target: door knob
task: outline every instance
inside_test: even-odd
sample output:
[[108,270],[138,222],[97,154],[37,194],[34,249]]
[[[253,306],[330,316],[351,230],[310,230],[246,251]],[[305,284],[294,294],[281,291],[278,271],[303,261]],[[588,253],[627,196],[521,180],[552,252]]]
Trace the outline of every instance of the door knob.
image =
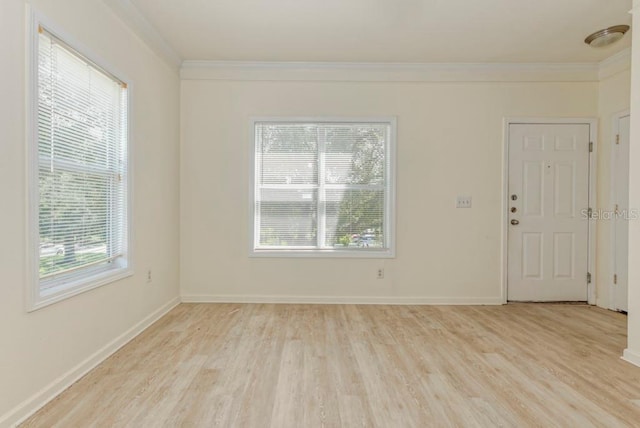
[[518,225],[519,223],[519,221],[515,219],[512,219],[510,223],[513,225]]

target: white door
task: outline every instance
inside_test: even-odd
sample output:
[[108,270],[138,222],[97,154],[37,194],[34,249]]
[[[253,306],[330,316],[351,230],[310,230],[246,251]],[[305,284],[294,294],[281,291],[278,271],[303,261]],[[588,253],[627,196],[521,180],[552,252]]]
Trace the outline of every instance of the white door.
[[511,124],[509,128],[508,229],[508,301],[588,301],[587,273],[588,259],[589,146],[590,124]]
[[630,116],[626,115],[618,118],[618,133],[613,152],[613,189],[614,207],[613,226],[614,230],[613,237],[614,241],[613,246],[614,251],[613,264],[614,275],[613,280],[613,291],[612,302],[614,309],[627,312],[628,306],[628,222],[630,213],[629,208],[629,144]]

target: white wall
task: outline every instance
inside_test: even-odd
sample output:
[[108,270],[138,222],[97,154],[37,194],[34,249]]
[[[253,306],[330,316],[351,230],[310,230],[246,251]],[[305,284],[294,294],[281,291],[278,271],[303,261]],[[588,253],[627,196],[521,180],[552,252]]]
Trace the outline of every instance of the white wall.
[[[630,221],[629,226],[629,280],[628,343],[624,355],[626,359],[640,366],[640,221]],[[634,209],[640,208],[640,30],[632,33],[632,48],[631,105],[630,166],[630,179],[629,208]],[[640,28],[640,0],[633,0],[633,24],[635,28]]]
[[[469,302],[496,303],[501,301],[501,252],[503,121],[504,116],[596,117],[598,113],[598,83],[502,83],[496,82],[448,83],[182,80],[181,171],[181,284],[183,296],[190,300],[315,300],[339,301],[350,296],[358,301]],[[251,141],[249,117],[266,116],[398,116],[397,232],[397,258],[384,260],[360,259],[253,259],[248,257],[249,181]],[[455,209],[455,195],[473,195],[473,209]],[[376,280],[377,267],[385,267],[385,279]]]
[[[23,0],[1,0],[0,5],[0,127],[0,233],[2,240],[0,247],[0,426],[6,425],[21,417],[76,374],[71,370],[87,368],[78,365],[151,315],[175,301],[178,296],[179,200],[178,194],[179,118],[179,76],[148,50],[99,0],[32,0],[32,4],[47,17],[129,77],[133,83],[133,108],[131,114],[134,175],[134,232],[133,255],[136,268],[134,277],[105,286],[31,313],[25,311],[25,243],[26,229],[25,138],[25,29],[25,4]],[[144,271],[148,267],[153,268],[153,284],[147,284]],[[59,378],[69,372],[71,377]]]
[[[612,210],[611,201],[611,190],[612,180],[611,159],[614,141],[613,132],[614,128],[612,118],[614,114],[629,109],[631,72],[628,68],[600,81],[599,88],[598,113],[600,119],[597,174],[597,209],[607,211]],[[597,249],[597,269],[596,286],[597,305],[606,308],[611,308],[610,287],[613,281],[612,260],[612,224],[611,220],[598,220],[596,241]]]
[[[178,296],[178,279],[187,298],[249,300],[266,296],[275,300],[324,298],[336,301],[350,296],[362,301],[471,302],[500,302],[501,261],[502,121],[505,116],[603,117],[601,136],[607,136],[607,114],[624,108],[625,74],[616,75],[601,83],[416,83],[277,81],[183,81],[181,104],[178,75],[152,53],[98,0],[32,0],[35,7],[133,80],[134,226],[134,252],[136,271],[134,277],[91,291],[33,313],[26,313],[24,300],[26,216],[24,110],[24,0],[0,1],[0,84],[2,88],[0,106],[0,236],[4,237],[0,250],[0,427],[21,417],[77,372],[82,363],[135,326],[172,304]],[[248,118],[265,115],[398,116],[398,258],[386,260],[348,259],[249,259],[248,254],[248,199],[251,142]],[[629,349],[640,356],[639,289],[640,270],[631,274]],[[473,209],[456,211],[454,203],[457,194],[473,195]],[[640,205],[640,190],[632,188],[632,204]],[[375,280],[377,267],[385,267],[385,280]],[[145,270],[152,267],[154,282],[147,285]],[[599,193],[608,191],[607,181],[599,181]],[[177,143],[182,112],[181,154]],[[602,146],[600,166],[609,165]],[[631,159],[640,164],[640,153],[633,151]],[[640,229],[631,228],[632,236],[640,237]],[[632,258],[640,253],[640,249],[632,247]],[[607,238],[599,231],[598,240]]]

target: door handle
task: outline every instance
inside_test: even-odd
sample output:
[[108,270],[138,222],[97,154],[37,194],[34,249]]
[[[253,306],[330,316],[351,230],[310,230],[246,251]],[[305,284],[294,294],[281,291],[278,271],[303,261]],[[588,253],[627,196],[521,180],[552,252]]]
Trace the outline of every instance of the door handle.
[[518,225],[519,223],[519,221],[515,219],[512,219],[510,223],[512,224],[510,225]]

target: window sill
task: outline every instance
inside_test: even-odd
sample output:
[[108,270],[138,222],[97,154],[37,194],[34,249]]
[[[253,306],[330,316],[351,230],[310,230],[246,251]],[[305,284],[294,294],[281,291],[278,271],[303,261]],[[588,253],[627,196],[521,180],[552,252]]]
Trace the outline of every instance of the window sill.
[[370,250],[349,250],[331,249],[321,250],[317,249],[309,250],[300,250],[294,249],[290,250],[274,249],[252,249],[250,252],[250,257],[259,258],[355,258],[368,259],[395,258],[395,251],[390,249]]
[[80,294],[123,279],[133,275],[133,270],[130,268],[119,268],[103,271],[87,277],[83,278],[42,291],[37,291],[38,295],[33,298],[29,303],[27,308],[27,312],[32,312]]

